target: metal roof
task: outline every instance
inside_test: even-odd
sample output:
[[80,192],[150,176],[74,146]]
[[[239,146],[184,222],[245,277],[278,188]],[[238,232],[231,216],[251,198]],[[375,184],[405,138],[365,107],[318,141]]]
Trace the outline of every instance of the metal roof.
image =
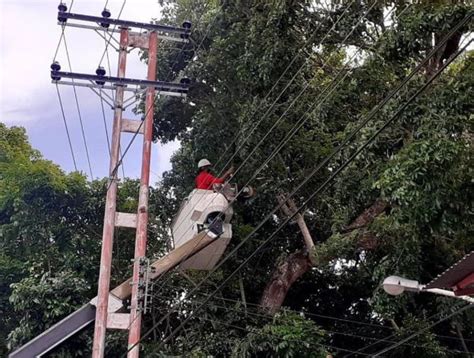
[[462,280],[474,272],[474,250],[472,252],[466,255],[460,260],[454,264],[426,285],[426,289],[437,288],[451,288],[455,286]]

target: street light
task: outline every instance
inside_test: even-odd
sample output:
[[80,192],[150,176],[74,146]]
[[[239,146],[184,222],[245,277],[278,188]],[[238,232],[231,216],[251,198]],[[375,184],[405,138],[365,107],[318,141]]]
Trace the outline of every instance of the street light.
[[425,285],[420,284],[417,280],[412,280],[397,276],[389,276],[384,280],[383,284],[383,288],[385,292],[393,296],[399,295],[406,291],[413,292],[427,292],[435,294],[442,295],[450,297],[464,300],[471,303],[474,303],[474,298],[467,296],[456,296],[452,291],[440,289],[425,289]]

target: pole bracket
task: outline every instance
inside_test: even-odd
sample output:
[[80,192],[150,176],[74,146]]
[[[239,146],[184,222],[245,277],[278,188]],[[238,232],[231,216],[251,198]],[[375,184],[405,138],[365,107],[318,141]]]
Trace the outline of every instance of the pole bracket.
[[137,226],[137,215],[135,214],[130,213],[116,212],[115,219],[115,226],[118,227],[136,228]]

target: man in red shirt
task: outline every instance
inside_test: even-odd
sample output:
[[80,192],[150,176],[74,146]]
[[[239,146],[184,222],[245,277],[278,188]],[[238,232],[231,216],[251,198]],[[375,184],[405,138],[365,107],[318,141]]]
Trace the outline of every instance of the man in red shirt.
[[199,173],[195,180],[196,187],[197,189],[212,190],[213,184],[221,184],[225,182],[225,180],[231,176],[234,170],[233,166],[223,174],[222,177],[218,178],[214,176],[210,173],[211,163],[206,159],[201,159],[198,164]]

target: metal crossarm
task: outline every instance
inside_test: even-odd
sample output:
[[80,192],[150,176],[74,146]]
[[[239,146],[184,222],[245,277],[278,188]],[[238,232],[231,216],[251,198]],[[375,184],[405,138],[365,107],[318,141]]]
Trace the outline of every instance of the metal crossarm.
[[151,31],[157,31],[167,33],[173,33],[188,36],[190,32],[190,28],[186,27],[176,27],[172,26],[155,24],[151,23],[143,23],[139,22],[102,17],[79,14],[59,11],[58,14],[58,20],[61,22],[65,22],[70,19],[70,20],[74,20],[90,22],[104,24],[112,25],[116,25],[125,28],[134,28],[145,29]]
[[99,82],[96,87],[103,87],[102,83],[107,82],[119,86],[134,85],[142,87],[152,87],[159,91],[165,91],[181,93],[186,93],[188,90],[188,83],[176,83],[160,81],[143,80],[137,79],[116,77],[112,76],[101,76],[89,74],[77,73],[51,70],[51,76],[53,80],[58,80],[61,78],[69,78],[79,80]]

